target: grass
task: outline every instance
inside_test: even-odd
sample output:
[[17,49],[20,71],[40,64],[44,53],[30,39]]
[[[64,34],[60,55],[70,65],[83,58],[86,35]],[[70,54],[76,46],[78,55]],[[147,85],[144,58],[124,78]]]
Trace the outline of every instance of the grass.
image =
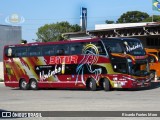
[[3,82],[4,80],[0,78],[0,82]]

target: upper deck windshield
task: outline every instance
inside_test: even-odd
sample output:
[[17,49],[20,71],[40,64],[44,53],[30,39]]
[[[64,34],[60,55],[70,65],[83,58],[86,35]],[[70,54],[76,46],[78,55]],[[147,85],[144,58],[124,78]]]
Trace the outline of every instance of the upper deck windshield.
[[142,56],[146,54],[144,49],[143,48],[142,44],[141,43],[138,39],[103,39],[103,41],[106,47],[109,47],[111,51],[111,53],[120,53],[129,54],[135,56]]

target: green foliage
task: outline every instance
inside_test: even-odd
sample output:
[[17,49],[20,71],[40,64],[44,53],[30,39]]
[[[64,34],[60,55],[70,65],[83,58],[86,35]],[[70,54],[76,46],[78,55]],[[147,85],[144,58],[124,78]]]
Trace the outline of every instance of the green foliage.
[[118,23],[132,23],[141,22],[145,19],[149,17],[149,15],[147,13],[138,11],[129,11],[121,15],[117,22]]
[[4,80],[0,78],[0,82],[3,82]]
[[75,24],[77,25],[72,25],[67,22],[56,22],[58,23],[48,24],[47,24],[39,28],[37,33],[36,33],[38,38],[39,39],[35,41],[39,41],[46,42],[53,41],[57,41],[65,39],[62,37],[63,32],[64,33],[71,32],[77,32],[81,30],[79,29],[81,29],[79,25]]
[[114,22],[115,21],[107,20],[104,22],[107,24],[113,24]]
[[[154,22],[160,22],[160,16],[158,15],[153,15],[153,23]],[[149,17],[143,20],[143,22],[152,22],[152,16],[150,17]]]

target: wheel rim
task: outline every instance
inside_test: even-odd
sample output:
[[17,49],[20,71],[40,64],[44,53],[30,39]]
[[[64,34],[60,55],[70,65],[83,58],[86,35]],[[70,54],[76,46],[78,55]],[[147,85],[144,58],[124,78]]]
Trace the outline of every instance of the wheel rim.
[[37,85],[35,81],[32,81],[31,84],[31,88],[33,88],[33,89],[37,87]]
[[103,81],[103,88],[107,87],[106,86],[105,81]]
[[150,74],[151,79],[153,79],[155,76],[155,74],[153,73]]
[[26,88],[27,84],[27,82],[26,81],[22,81],[21,83],[21,87],[24,88]]
[[93,86],[92,82],[90,81],[89,87],[92,88]]

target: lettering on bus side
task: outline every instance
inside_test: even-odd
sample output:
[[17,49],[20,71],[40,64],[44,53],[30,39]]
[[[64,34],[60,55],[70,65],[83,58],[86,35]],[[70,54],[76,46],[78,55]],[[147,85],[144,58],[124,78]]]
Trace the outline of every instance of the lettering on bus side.
[[78,56],[76,55],[72,55],[74,56],[52,56],[51,55],[49,64],[63,64],[63,63],[67,64],[71,64],[72,63],[77,64],[78,58]]
[[42,81],[48,78],[53,77],[57,74],[61,72],[62,70],[62,68],[61,67],[57,65],[53,66],[47,66],[43,65],[45,66],[36,66],[35,69],[37,74],[38,72],[41,81]]

